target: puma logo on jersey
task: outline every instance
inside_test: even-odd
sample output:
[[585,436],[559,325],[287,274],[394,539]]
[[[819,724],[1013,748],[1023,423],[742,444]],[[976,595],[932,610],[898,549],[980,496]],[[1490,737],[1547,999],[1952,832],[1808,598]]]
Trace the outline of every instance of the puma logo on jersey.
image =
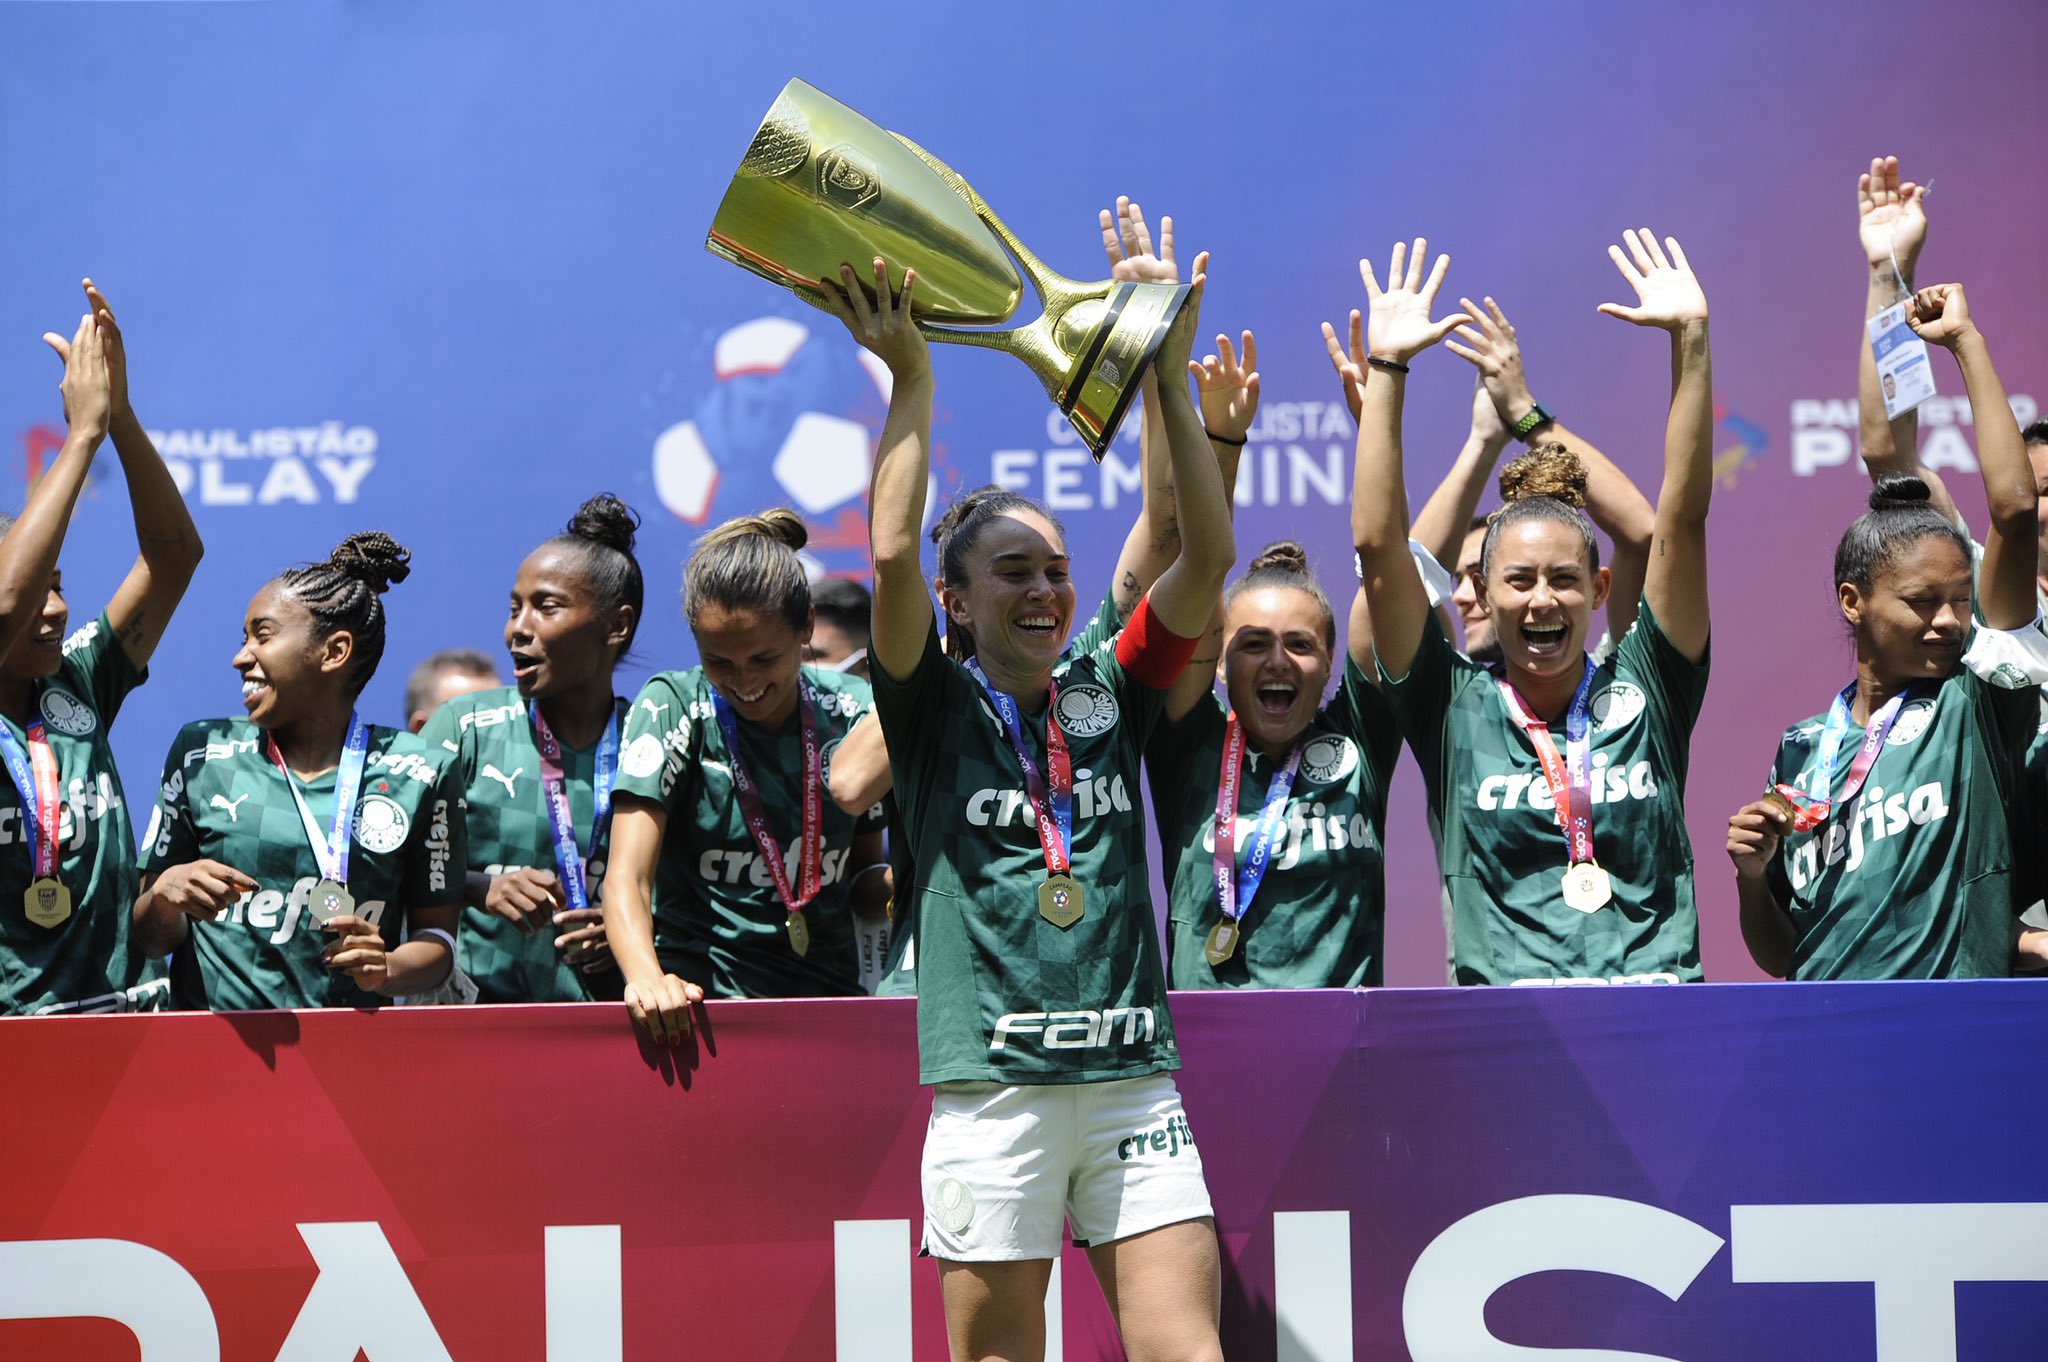
[[666,703],[657,705],[647,698],[642,698],[637,702],[638,708],[644,709],[648,714],[650,724],[658,726],[663,715],[670,706]]
[[[1034,815],[1023,790],[986,788],[967,797],[965,811],[968,822],[978,827],[1001,827],[1012,824],[1034,827]],[[1132,806],[1124,779],[1120,774],[1113,777],[1096,777],[1087,769],[1075,771],[1074,808],[1076,818],[1088,819],[1111,810],[1128,814]]]
[[1852,817],[1845,822],[1833,818],[1786,855],[1786,872],[1794,890],[1804,890],[1816,881],[1824,867],[1830,868],[1846,860],[1845,870],[1852,873],[1859,868],[1870,845],[1915,827],[1945,819],[1951,810],[1941,782],[1927,782],[1907,792],[1887,794],[1880,786],[1868,786],[1856,799]]
[[[1528,809],[1554,815],[1555,803],[1547,778],[1539,771],[1489,775],[1480,781],[1474,798],[1478,808],[1489,811]],[[1645,759],[1628,766],[1610,766],[1604,753],[1592,757],[1591,788],[1593,804],[1655,799],[1661,793],[1651,763]]]
[[231,822],[238,823],[238,807],[250,797],[246,794],[231,800],[220,794],[214,794],[209,801],[209,807],[216,808],[226,811],[229,815]]
[[524,774],[523,766],[518,767],[508,775],[502,772],[494,764],[486,763],[483,767],[481,773],[483,777],[497,781],[504,786],[509,800],[516,797],[514,783],[518,777]]
[[1090,1009],[1049,1012],[1040,1011],[1005,1014],[996,1021],[989,1048],[992,1054],[1009,1048],[1013,1040],[1021,1044],[1036,1036],[1038,1045],[1047,1050],[1098,1048],[1136,1044],[1152,1040],[1157,1032],[1153,1011],[1149,1007],[1111,1008],[1099,1011]]

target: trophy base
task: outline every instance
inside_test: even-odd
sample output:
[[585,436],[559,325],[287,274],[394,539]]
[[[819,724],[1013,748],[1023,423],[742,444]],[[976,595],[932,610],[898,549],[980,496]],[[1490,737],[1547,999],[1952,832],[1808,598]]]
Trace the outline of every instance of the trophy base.
[[1120,283],[1105,300],[1100,316],[1081,345],[1061,391],[1054,396],[1098,464],[1109,449],[1170,324],[1188,297],[1189,284]]

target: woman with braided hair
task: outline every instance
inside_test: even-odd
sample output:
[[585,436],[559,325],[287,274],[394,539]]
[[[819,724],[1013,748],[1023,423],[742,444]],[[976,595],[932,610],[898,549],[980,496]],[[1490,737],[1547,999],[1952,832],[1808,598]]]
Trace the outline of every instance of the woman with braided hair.
[[387,997],[427,992],[445,981],[453,963],[466,860],[462,794],[444,748],[401,730],[366,724],[354,708],[386,645],[383,592],[408,575],[409,553],[384,533],[352,534],[323,562],[290,568],[257,591],[248,608],[234,663],[248,717],[187,723],[172,744],[143,853],[144,880],[133,914],[139,944],[151,956],[170,954],[173,1005],[214,1010],[377,1005]]

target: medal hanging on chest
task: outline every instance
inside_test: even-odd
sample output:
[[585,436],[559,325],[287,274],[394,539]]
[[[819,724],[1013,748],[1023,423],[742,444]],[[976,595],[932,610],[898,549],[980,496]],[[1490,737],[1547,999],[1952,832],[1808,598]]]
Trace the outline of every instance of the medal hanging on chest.
[[1232,710],[1226,721],[1213,830],[1213,878],[1221,915],[1205,941],[1204,954],[1212,969],[1222,967],[1239,947],[1242,921],[1268,870],[1284,824],[1284,814],[1305,745],[1299,740],[1274,771],[1259,817],[1252,830],[1242,871],[1236,865],[1236,815],[1246,742],[1241,722]]
[[10,728],[0,722],[0,754],[21,799],[24,831],[30,844],[32,880],[24,895],[24,915],[31,924],[49,931],[61,926],[73,915],[70,890],[58,878],[62,811],[59,768],[40,713],[40,687],[36,688],[37,715],[24,728],[29,744],[26,754]]
[[744,821],[762,861],[768,866],[778,895],[786,911],[784,926],[791,950],[800,957],[807,955],[812,935],[803,911],[819,892],[822,875],[822,751],[816,731],[815,692],[800,672],[798,714],[802,752],[799,880],[793,890],[781,850],[770,831],[762,798],[741,754],[737,716],[723,696],[713,690],[713,711],[725,742],[732,777]]
[[367,757],[368,726],[353,712],[334,781],[334,809],[328,830],[323,833],[273,737],[266,736],[267,754],[280,772],[293,797],[320,874],[307,905],[307,913],[321,926],[355,911],[355,901],[347,886],[355,806]]
[[[553,854],[567,909],[578,911],[590,908],[586,855],[578,844],[564,770],[562,748],[542,714],[538,699],[529,703],[530,723],[540,760],[543,801],[547,811]],[[595,757],[592,785],[593,822],[589,845],[593,854],[607,827],[618,764],[619,722],[615,704],[613,713],[600,740]]]
[[1590,757],[1590,689],[1596,671],[1590,660],[1584,660],[1581,680],[1566,716],[1566,751],[1561,755],[1545,721],[1535,714],[1504,678],[1497,682],[1512,720],[1526,733],[1539,759],[1554,802],[1557,820],[1567,842],[1568,866],[1560,878],[1560,895],[1566,906],[1587,915],[1598,911],[1613,899],[1612,877],[1595,861],[1591,822],[1592,792]]
[[1850,709],[1858,687],[1852,680],[1833,700],[1815,759],[1811,794],[1791,783],[1779,783],[1764,795],[1764,801],[1778,808],[1797,833],[1811,832],[1827,821],[1835,808],[1848,806],[1858,796],[1904,705],[1919,691],[1917,684],[1894,696],[1872,715],[1857,754],[1852,762],[1839,795],[1833,793],[1834,774],[1839,760],[1840,745],[1852,721]]
[[1041,845],[1048,877],[1038,887],[1038,908],[1042,919],[1064,931],[1085,917],[1084,887],[1071,875],[1073,775],[1069,750],[1057,717],[1057,683],[1049,681],[1046,714],[1046,769],[1042,777],[1023,736],[1019,706],[1013,697],[994,688],[976,662],[966,664],[984,690],[1003,723],[1020,766]]

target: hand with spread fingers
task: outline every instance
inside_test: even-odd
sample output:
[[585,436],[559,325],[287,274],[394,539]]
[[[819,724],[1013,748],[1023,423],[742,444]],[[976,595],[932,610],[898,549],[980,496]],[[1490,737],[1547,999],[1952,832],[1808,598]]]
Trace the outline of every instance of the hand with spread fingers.
[[900,290],[891,291],[887,262],[879,256],[872,261],[872,280],[864,282],[850,263],[840,266],[841,280],[820,279],[819,287],[832,311],[837,314],[859,344],[882,360],[898,380],[927,372],[930,368],[927,341],[912,319],[912,305],[917,276],[914,269],[904,270]]
[[1455,329],[1456,339],[1446,339],[1445,348],[1474,365],[1494,409],[1503,423],[1516,421],[1536,404],[1524,372],[1522,354],[1514,328],[1494,299],[1488,295],[1479,304],[1468,298],[1460,298],[1460,305],[1474,320]]
[[1399,242],[1394,246],[1388,270],[1388,287],[1382,291],[1369,261],[1360,259],[1360,272],[1370,301],[1365,334],[1367,358],[1402,363],[1436,344],[1457,327],[1474,319],[1462,311],[1437,320],[1430,317],[1451,258],[1443,253],[1428,267],[1427,239],[1417,237],[1411,248]]
[[1624,231],[1627,253],[1619,246],[1609,245],[1608,254],[1638,297],[1636,306],[1608,303],[1599,304],[1597,311],[1638,325],[1673,331],[1705,323],[1709,312],[1704,292],[1676,238],[1666,237],[1661,247],[1654,233],[1647,227]]
[[1206,429],[1212,435],[1237,444],[1245,440],[1256,416],[1259,398],[1256,343],[1252,331],[1241,332],[1241,352],[1224,333],[1215,337],[1218,352],[1190,365],[1200,397],[1200,409]]
[[[1160,218],[1156,253],[1150,230],[1139,205],[1125,196],[1118,196],[1114,216],[1109,209],[1099,213],[1099,222],[1112,279],[1121,282],[1179,283],[1178,267],[1174,257],[1173,220],[1170,215]],[[1204,263],[1198,258],[1194,272],[1200,275]]]
[[1321,331],[1329,360],[1339,379],[1348,409],[1354,422],[1359,421],[1367,380],[1367,361],[1363,335],[1363,312],[1353,308],[1349,315],[1349,349],[1339,340],[1335,328],[1328,322],[1321,323]]
[[1898,157],[1873,158],[1869,171],[1859,176],[1857,195],[1860,241],[1870,268],[1891,271],[1895,257],[1900,271],[1910,281],[1918,257],[1924,245],[1928,228],[1924,186],[1900,179]]

